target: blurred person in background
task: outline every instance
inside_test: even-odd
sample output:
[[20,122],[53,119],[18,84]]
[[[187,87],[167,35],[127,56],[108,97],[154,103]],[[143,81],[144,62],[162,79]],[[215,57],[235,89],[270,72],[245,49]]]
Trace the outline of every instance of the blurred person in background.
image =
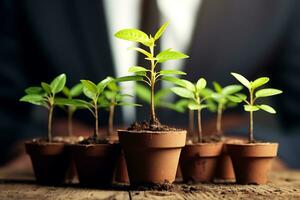
[[[187,54],[191,57],[185,60],[168,62],[163,68],[170,66],[187,72],[187,79],[194,81],[203,76],[210,82],[217,81],[224,85],[238,83],[229,75],[231,71],[240,73],[251,79],[260,76],[267,76],[271,78],[271,85],[284,91],[283,95],[272,98],[278,113],[275,117],[263,114],[255,114],[255,138],[280,142],[279,156],[290,167],[300,168],[300,160],[296,158],[300,153],[300,143],[299,124],[300,108],[299,104],[300,90],[300,0],[250,0],[246,1],[232,0],[187,0],[183,1],[161,0],[76,0],[72,1],[60,0],[43,1],[39,0],[0,0],[0,164],[12,166],[21,163],[22,159],[10,161],[21,153],[15,144],[25,139],[45,136],[47,111],[17,101],[27,86],[37,85],[42,81],[48,81],[60,73],[67,73],[69,86],[76,84],[81,79],[89,79],[93,81],[99,81],[107,76],[125,76],[130,65],[144,65],[136,53],[127,51],[128,43],[114,38],[114,33],[121,28],[139,28],[148,33],[155,33],[159,26],[168,20],[170,23],[157,48],[162,49],[169,47]],[[247,136],[247,116],[239,109],[225,115],[223,120],[225,131],[239,130]],[[148,118],[140,109],[130,108],[118,108],[116,115],[117,125],[128,125],[137,119],[143,120]],[[159,115],[161,123],[185,127],[187,123],[187,116],[164,109]],[[89,133],[89,113],[83,111],[76,114],[75,135]],[[63,134],[66,127],[64,117],[57,108],[54,128],[58,134]],[[214,123],[213,115],[205,112],[205,126],[208,133]],[[133,83],[122,83],[123,91],[132,93]],[[106,125],[105,117],[102,117],[101,124]],[[169,86],[162,82],[160,87]],[[173,96],[170,101],[176,101]]]

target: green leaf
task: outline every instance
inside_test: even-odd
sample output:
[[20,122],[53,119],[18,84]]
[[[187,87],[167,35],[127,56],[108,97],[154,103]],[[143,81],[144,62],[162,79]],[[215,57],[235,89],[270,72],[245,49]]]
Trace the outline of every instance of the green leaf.
[[214,88],[217,93],[221,93],[222,92],[222,88],[218,82],[213,82],[213,84]]
[[41,81],[41,85],[44,90],[48,95],[52,93],[52,91],[51,87],[48,83],[42,82]]
[[166,50],[165,50],[159,53],[156,57],[156,58],[159,63],[165,62],[169,60],[174,60],[187,58],[190,56],[187,56],[187,55],[180,52],[174,51],[171,50],[173,49],[168,49]]
[[258,111],[259,109],[259,107],[255,106],[248,105],[244,105],[244,110],[248,112],[253,111]]
[[163,100],[163,97],[166,97],[172,93],[172,91],[168,88],[163,88],[159,90],[155,93],[154,98],[155,105],[156,105],[160,104]]
[[106,77],[106,78],[99,82],[96,87],[97,87],[97,90],[98,94],[101,94],[110,82],[114,81],[114,78],[110,77]]
[[191,110],[201,110],[208,107],[207,105],[200,105],[196,103],[192,102],[188,104],[188,108]]
[[259,90],[255,93],[255,95],[257,98],[261,97],[265,97],[277,95],[282,93],[282,91],[277,89],[271,88],[267,88]]
[[134,73],[139,72],[144,72],[149,71],[149,70],[143,67],[139,66],[133,66],[129,68],[128,72]]
[[42,95],[36,94],[29,94],[24,96],[19,100],[22,102],[26,102],[36,105],[45,105],[45,101]]
[[201,78],[197,81],[196,86],[197,90],[200,91],[205,88],[207,83],[205,79],[203,78]]
[[171,74],[178,75],[186,75],[186,73],[182,71],[176,70],[162,70],[158,72],[162,75],[173,75]]
[[180,87],[172,87],[171,90],[176,94],[181,97],[188,98],[194,98],[194,94],[190,91],[184,88]]
[[95,97],[97,96],[98,90],[97,85],[92,82],[88,80],[80,80],[83,85],[83,92],[86,96],[90,98]]
[[211,96],[215,101],[219,102],[221,98],[225,98],[224,97],[222,94],[216,93],[212,93]]
[[252,88],[255,89],[267,83],[267,81],[268,83],[270,79],[267,77],[262,77],[260,78],[259,78],[252,82],[251,85]]
[[69,88],[68,88],[65,86],[63,90],[62,91],[62,92],[65,96],[69,98],[70,97],[71,97]]
[[135,87],[135,91],[138,98],[146,102],[146,103],[150,104],[151,92],[148,87],[144,87],[146,86],[140,84],[136,84]]
[[229,95],[225,97],[230,101],[235,103],[239,103],[243,101],[242,99],[236,96],[232,95]]
[[183,80],[181,81],[185,84],[182,86],[189,90],[193,92],[195,92],[196,88],[196,86],[191,82],[187,80]]
[[276,110],[270,106],[269,105],[261,104],[263,105],[258,105],[256,106],[260,108],[260,109],[272,114],[276,114]]
[[229,85],[225,87],[224,87],[222,91],[222,94],[225,95],[229,95],[234,94],[242,90],[244,88],[240,85]]
[[249,89],[250,89],[250,82],[243,76],[237,73],[233,73],[232,71],[231,75],[233,76],[241,83],[246,87]]
[[115,81],[111,81],[113,82],[110,82],[107,86],[109,90],[117,92],[118,91],[120,91],[120,88]]
[[115,100],[117,93],[113,91],[105,91],[104,94],[107,99],[111,101],[111,100]]
[[160,79],[162,80],[170,82],[177,85],[185,87],[185,85],[186,85],[184,81],[176,77],[172,76],[164,76]]
[[91,103],[84,101],[85,100],[75,99],[59,98],[55,98],[55,105],[69,106],[79,108],[88,108],[92,106]]
[[243,94],[239,93],[234,95],[237,96],[239,98],[243,101],[247,99],[247,96]]
[[135,47],[129,47],[128,50],[134,50],[139,52],[143,54],[149,58],[153,58],[153,55],[145,50],[141,48]]
[[115,82],[119,82],[134,81],[142,81],[143,79],[143,77],[138,75],[131,75],[133,76],[128,76],[120,77],[115,79]]
[[83,91],[83,85],[80,83],[77,84],[70,89],[70,96],[72,97],[76,97],[80,95]]
[[58,93],[62,91],[66,83],[66,75],[64,74],[62,74],[58,76],[50,83],[51,90],[53,94],[54,94]]
[[142,31],[141,31],[137,29],[124,29],[122,30],[121,30],[116,33],[115,32],[115,37],[119,38],[120,39],[131,41],[143,43],[148,41],[149,39],[148,35]]
[[28,94],[41,94],[43,91],[44,90],[40,87],[30,87],[26,89],[25,88],[25,93]]
[[167,27],[169,24],[169,22],[164,23],[160,28],[159,28],[154,37],[155,40],[158,40],[164,32]]

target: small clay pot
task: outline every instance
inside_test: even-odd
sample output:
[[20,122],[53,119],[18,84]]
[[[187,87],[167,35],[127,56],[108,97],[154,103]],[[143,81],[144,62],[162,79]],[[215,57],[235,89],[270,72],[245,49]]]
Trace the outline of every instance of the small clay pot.
[[121,153],[117,161],[117,163],[115,175],[114,181],[120,183],[129,183],[129,178],[127,168],[124,152],[122,150]]
[[238,144],[242,144],[247,142],[246,140],[238,137],[224,137],[222,152],[218,159],[218,162],[215,176],[216,180],[221,181],[231,182],[235,182],[235,176],[232,161],[229,155],[228,154],[227,149],[225,144],[230,143]]
[[267,183],[267,177],[269,172],[271,168],[271,163],[273,158],[276,157],[278,148],[278,143],[249,143],[245,144],[226,144],[227,150],[232,160],[237,183],[244,184],[263,184]]
[[116,166],[117,159],[120,154],[120,144],[91,144],[87,145],[79,144],[73,144],[75,145],[70,145],[70,147],[77,171],[78,176],[80,184],[85,186],[94,187],[110,187],[112,183],[115,170]]
[[186,130],[170,131],[135,131],[119,130],[118,133],[121,145],[124,151],[127,165],[130,183],[132,185],[154,184],[171,183],[175,180],[175,177],[178,165],[181,148],[185,145],[186,135]]
[[56,185],[64,183],[65,178],[67,170],[69,166],[70,160],[65,149],[65,145],[62,143],[54,143],[42,142],[30,141],[25,143],[26,151],[29,155],[31,159],[34,172],[36,180],[39,184]]
[[180,164],[183,180],[185,182],[209,182],[213,181],[217,164],[218,158],[221,153],[223,144],[221,143],[205,143],[189,144],[184,147],[181,154],[180,159]]

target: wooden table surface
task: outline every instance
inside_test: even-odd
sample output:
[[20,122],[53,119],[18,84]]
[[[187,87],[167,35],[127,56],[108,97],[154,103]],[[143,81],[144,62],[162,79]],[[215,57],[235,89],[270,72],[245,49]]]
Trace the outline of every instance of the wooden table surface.
[[20,199],[25,200],[29,199],[58,200],[66,200],[73,199],[77,200],[82,199],[86,200],[107,199],[155,199],[159,200],[186,199],[255,199],[300,199],[300,171],[289,170],[273,172],[270,175],[270,182],[266,185],[248,185],[226,184],[200,184],[188,185],[177,183],[175,185],[176,190],[170,191],[158,191],[154,190],[150,191],[140,191],[130,190],[128,186],[118,187],[113,190],[108,190],[81,188],[76,184],[63,187],[43,186],[35,184],[32,173],[16,172],[10,173],[0,170],[0,200],[11,200]]

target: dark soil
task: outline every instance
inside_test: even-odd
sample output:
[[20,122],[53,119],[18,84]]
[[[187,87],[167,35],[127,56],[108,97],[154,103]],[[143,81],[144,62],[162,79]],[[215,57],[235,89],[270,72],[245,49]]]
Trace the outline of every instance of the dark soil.
[[79,142],[79,144],[89,145],[90,144],[108,144],[110,143],[109,140],[104,139],[100,139],[96,137],[92,136],[90,137],[89,137]]
[[143,122],[135,122],[126,130],[141,131],[179,131],[183,129],[179,129],[172,127],[170,127],[166,125],[163,125],[159,123],[154,124],[150,124],[150,123],[146,121],[141,121]]

